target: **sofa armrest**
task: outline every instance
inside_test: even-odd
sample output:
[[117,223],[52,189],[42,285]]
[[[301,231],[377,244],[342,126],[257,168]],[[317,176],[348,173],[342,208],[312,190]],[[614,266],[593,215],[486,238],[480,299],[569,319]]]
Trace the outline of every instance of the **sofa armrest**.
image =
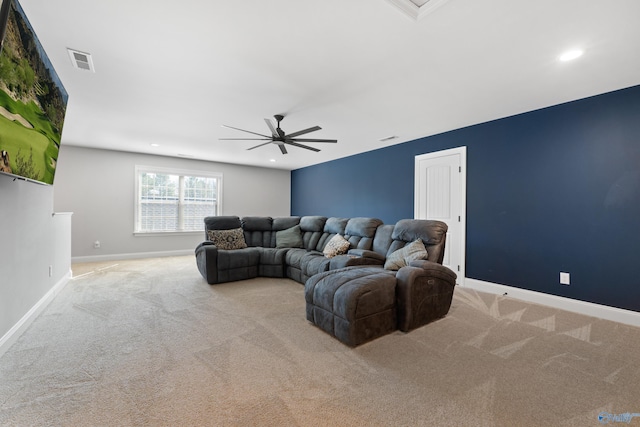
[[416,267],[431,271],[436,271],[449,272],[457,277],[457,275],[450,269],[440,264],[433,261],[427,260],[422,260],[414,260],[409,262],[408,266]]
[[335,270],[341,268],[353,266],[381,266],[384,262],[377,259],[367,257],[360,257],[355,255],[349,254],[345,254],[343,255],[338,255],[330,259],[329,270]]
[[351,249],[348,251],[348,255],[352,255],[358,257],[364,258],[368,258],[379,261],[377,264],[383,264],[386,258],[382,255],[374,251],[362,249]]
[[347,254],[335,256],[331,260],[329,269],[333,270],[350,266],[360,266],[383,265],[385,260],[385,257],[371,250],[359,249],[350,249]]
[[406,332],[445,316],[450,308],[457,276],[452,270],[437,263],[429,261],[414,261],[408,266],[402,267],[396,274],[397,283],[396,294],[398,321],[398,327],[401,331]]
[[211,242],[205,241],[198,245],[195,250],[196,260],[198,269],[209,285],[210,284],[214,284],[218,282],[218,278],[217,274],[218,268],[217,269],[218,248]]
[[199,244],[196,248],[196,252],[200,247],[205,246],[215,246],[214,242],[210,241],[203,241],[203,242]]

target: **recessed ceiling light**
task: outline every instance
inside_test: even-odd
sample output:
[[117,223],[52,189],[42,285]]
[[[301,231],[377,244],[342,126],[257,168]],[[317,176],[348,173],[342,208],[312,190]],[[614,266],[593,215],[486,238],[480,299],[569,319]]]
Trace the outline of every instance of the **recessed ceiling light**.
[[276,162],[276,159],[271,159],[268,161],[272,162]]
[[571,50],[564,53],[559,57],[560,61],[564,62],[573,60],[579,57],[584,53],[583,50],[577,49],[575,50]]
[[160,145],[156,143],[151,143],[150,146],[155,147],[159,147]]

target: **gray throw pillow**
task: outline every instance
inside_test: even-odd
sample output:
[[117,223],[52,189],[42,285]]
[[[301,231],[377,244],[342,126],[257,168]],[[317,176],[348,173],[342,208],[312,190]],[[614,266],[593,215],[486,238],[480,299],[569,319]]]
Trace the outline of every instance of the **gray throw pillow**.
[[428,253],[421,239],[418,239],[413,242],[398,250],[397,250],[390,254],[385,263],[384,268],[390,270],[398,270],[407,265],[412,261],[421,259],[425,261],[428,257]]
[[303,242],[301,230],[299,225],[283,230],[276,232],[276,248],[303,248]]
[[208,230],[207,233],[211,242],[220,249],[227,250],[242,249],[247,247],[244,237],[244,233],[241,227],[236,229],[224,230]]

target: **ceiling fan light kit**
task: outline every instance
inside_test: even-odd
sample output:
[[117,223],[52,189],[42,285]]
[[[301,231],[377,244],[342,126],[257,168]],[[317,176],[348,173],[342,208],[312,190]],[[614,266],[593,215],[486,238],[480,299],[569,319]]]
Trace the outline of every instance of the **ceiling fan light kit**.
[[337,143],[337,140],[333,139],[303,138],[298,137],[321,129],[320,125],[287,134],[280,128],[280,122],[284,119],[283,115],[278,114],[273,116],[277,122],[275,126],[270,119],[264,119],[272,135],[266,135],[234,127],[226,125],[224,127],[255,135],[262,137],[260,138],[220,138],[220,140],[248,140],[267,141],[247,149],[250,150],[272,143],[277,145],[283,154],[287,154],[286,144],[316,152],[318,152],[322,150],[306,145],[300,143]]

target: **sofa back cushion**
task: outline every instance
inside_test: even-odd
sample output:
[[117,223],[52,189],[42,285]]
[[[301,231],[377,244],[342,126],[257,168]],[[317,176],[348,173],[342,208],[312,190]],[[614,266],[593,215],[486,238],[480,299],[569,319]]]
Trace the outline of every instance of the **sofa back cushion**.
[[326,221],[321,235],[316,243],[315,247],[311,248],[312,249],[322,252],[326,247],[329,242],[334,236],[338,235],[344,236],[346,225],[348,221],[348,218],[329,217]]
[[272,225],[273,219],[270,217],[262,217],[255,216],[251,217],[243,217],[241,221],[246,243],[251,247],[272,247],[270,245],[272,234]]
[[446,234],[448,227],[445,222],[434,220],[406,219],[397,222],[394,227],[391,237],[393,240],[387,252],[387,256],[417,239],[421,239],[428,253],[428,260],[442,264],[444,253]]
[[276,248],[303,248],[302,233],[299,224],[292,227],[284,230],[275,232],[276,240]]
[[303,237],[303,244],[305,249],[310,250],[316,250],[319,241],[323,234],[324,227],[328,217],[318,216],[304,216],[300,218],[300,226]]
[[358,217],[352,218],[347,222],[345,229],[345,238],[349,241],[351,249],[355,249],[372,250],[373,246],[374,237],[379,226],[382,225],[382,220],[375,218],[369,218]]
[[324,252],[329,241],[337,235],[343,236],[350,244],[349,249],[362,249],[371,250],[376,230],[382,223],[381,219],[360,217],[354,218],[349,218],[330,217],[326,221],[322,234],[318,240],[315,249],[317,251]]
[[285,217],[273,217],[272,230],[275,231],[281,231],[295,226],[300,224],[301,217],[297,216],[289,216]]
[[373,240],[373,245],[372,250],[384,257],[386,257],[393,242],[392,235],[395,225],[393,224],[383,224],[378,226]]
[[228,230],[240,228],[242,225],[239,217],[235,216],[210,216],[204,218],[205,230],[205,240],[209,240],[208,230]]
[[[289,216],[287,217],[277,217],[273,218],[271,239],[269,243],[269,247],[301,247],[302,243],[294,245],[292,242],[297,239],[292,238],[299,237],[301,243],[302,240],[302,232],[299,227],[300,221],[300,216]],[[300,235],[295,237],[294,234]]]

